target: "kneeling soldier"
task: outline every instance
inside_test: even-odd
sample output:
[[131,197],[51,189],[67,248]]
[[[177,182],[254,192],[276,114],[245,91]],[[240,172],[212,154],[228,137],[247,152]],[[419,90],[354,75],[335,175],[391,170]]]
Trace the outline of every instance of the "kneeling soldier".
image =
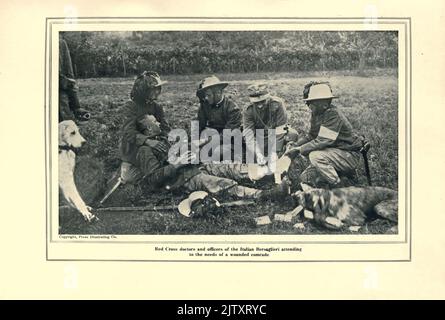
[[[284,147],[286,140],[294,140],[290,138],[286,108],[284,102],[281,98],[271,95],[268,90],[267,86],[263,83],[250,85],[248,88],[249,99],[251,103],[246,107],[243,113],[243,126],[246,142],[246,147],[252,150],[258,164],[264,164],[266,161],[265,156],[271,142],[266,139],[269,135],[268,130],[275,129],[276,146],[276,154],[281,155],[284,151]],[[260,150],[254,142],[255,134],[257,129],[263,129],[265,134],[263,150]]]
[[294,158],[299,154],[309,157],[310,165],[300,176],[300,181],[315,187],[338,187],[341,180],[339,176],[353,176],[360,160],[360,149],[362,145],[361,139],[354,131],[351,124],[343,114],[330,102],[335,98],[328,83],[320,83],[312,82],[305,86],[303,96],[304,100],[311,110],[311,127],[308,135],[299,139],[294,146],[288,148],[287,154]]

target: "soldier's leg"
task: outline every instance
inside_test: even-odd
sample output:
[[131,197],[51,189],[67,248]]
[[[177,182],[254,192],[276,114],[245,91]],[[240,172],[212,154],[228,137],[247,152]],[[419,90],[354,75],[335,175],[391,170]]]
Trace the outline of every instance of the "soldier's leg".
[[287,174],[292,185],[292,189],[295,190],[300,189],[300,183],[302,182],[308,184],[307,182],[308,178],[305,178],[305,174],[304,176],[303,173],[308,168],[310,164],[308,158],[300,155],[295,157],[292,161]]
[[74,115],[69,106],[69,99],[68,95],[64,92],[59,91],[59,117],[58,122],[60,122],[66,120],[73,120],[75,119]]
[[235,196],[241,198],[252,198],[259,197],[261,191],[257,189],[241,186],[236,183],[236,181],[226,178],[218,177],[203,173],[200,173],[187,181],[184,185],[189,191],[196,191],[201,190],[206,191],[212,194],[216,194],[225,191],[230,195]]
[[280,134],[278,134],[276,135],[276,139],[275,152],[280,156],[284,153],[285,149],[285,140],[286,134],[284,133]]
[[334,148],[329,148],[324,150],[314,151],[309,154],[309,159],[311,164],[326,181],[329,185],[333,186],[337,185],[340,181],[339,174],[347,174],[353,172],[357,167],[359,163],[360,158],[358,153],[354,153]]
[[204,164],[203,167],[204,171],[210,175],[234,180],[238,182],[242,182],[243,181],[248,180],[248,175],[247,164]]
[[152,148],[144,145],[144,146],[139,147],[136,157],[136,162],[135,164],[137,168],[141,171],[144,176],[150,174],[161,166],[154,153]]

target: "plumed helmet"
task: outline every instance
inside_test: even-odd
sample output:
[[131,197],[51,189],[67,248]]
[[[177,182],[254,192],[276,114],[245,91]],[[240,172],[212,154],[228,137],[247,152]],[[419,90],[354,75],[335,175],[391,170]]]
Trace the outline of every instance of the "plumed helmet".
[[133,85],[130,96],[132,100],[138,103],[144,103],[147,99],[149,90],[163,85],[169,82],[165,81],[161,81],[159,74],[153,71],[145,71],[137,77]]

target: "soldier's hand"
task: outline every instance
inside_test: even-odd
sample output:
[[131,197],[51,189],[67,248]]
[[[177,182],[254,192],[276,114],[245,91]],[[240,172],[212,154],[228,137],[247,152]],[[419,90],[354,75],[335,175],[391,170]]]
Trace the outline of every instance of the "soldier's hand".
[[176,166],[178,168],[191,164],[196,158],[196,154],[189,151],[185,152],[187,153],[182,154],[171,163],[172,164]]
[[287,149],[285,153],[285,155],[286,155],[292,159],[301,154],[301,151],[299,147],[293,147],[288,149]]
[[145,145],[149,146],[153,148],[155,148],[155,147],[159,142],[158,140],[150,139],[146,139],[145,141]]
[[154,149],[161,153],[168,153],[169,147],[168,143],[167,143],[163,141],[157,141],[157,143],[153,146],[153,150]]

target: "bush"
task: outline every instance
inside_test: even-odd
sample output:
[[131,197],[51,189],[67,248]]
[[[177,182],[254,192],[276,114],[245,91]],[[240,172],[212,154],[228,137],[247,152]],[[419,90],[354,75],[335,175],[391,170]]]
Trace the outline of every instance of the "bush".
[[[71,52],[76,76],[84,78],[104,76],[113,77],[133,75],[145,70],[155,70],[162,74],[227,73],[297,71],[317,71],[355,69],[359,67],[360,55],[364,60],[366,68],[381,67],[396,67],[398,63],[396,33],[373,33],[366,37],[357,32],[350,32],[340,37],[340,32],[326,33],[307,33],[309,38],[304,41],[300,38],[304,32],[297,33],[267,32],[260,33],[250,32],[203,33],[197,32],[191,34],[201,35],[202,41],[185,42],[191,32],[179,32],[163,33],[165,40],[158,38],[156,32],[144,32],[145,41],[124,37],[117,33],[105,34],[97,32],[68,32],[65,36]],[[357,39],[363,41],[354,46],[352,40]]]

